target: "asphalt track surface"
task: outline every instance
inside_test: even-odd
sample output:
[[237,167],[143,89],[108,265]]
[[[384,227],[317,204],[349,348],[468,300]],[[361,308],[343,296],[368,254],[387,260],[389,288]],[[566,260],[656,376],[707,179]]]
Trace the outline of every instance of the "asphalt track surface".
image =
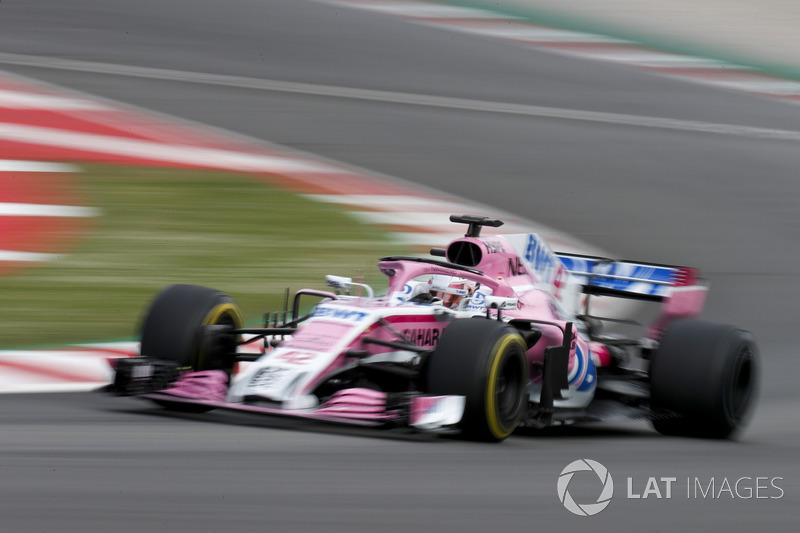
[[[413,25],[391,17],[299,0],[184,0],[113,3],[102,0],[19,0],[0,3],[0,51],[7,53],[474,100],[682,120],[742,127],[730,134],[573,119],[569,112],[550,117],[472,109],[292,93],[50,68],[0,65],[2,69],[289,146],[469,197],[545,223],[628,258],[697,265],[713,282],[705,317],[742,325],[755,333],[763,354],[763,389],[756,417],[739,442],[715,442],[661,437],[640,422],[553,431],[539,436],[517,435],[497,446],[400,433],[380,433],[220,413],[173,417],[140,401],[94,394],[10,395],[0,397],[0,513],[3,531],[520,531],[586,527],[596,531],[796,531],[800,485],[795,309],[800,297],[800,141],[757,135],[753,127],[800,132],[800,107],[657,77],[626,68],[557,56],[490,39]],[[583,457],[601,461],[615,478],[616,494],[610,506],[598,516],[583,519],[567,513],[556,497],[556,479],[566,464]],[[768,498],[686,498],[686,478],[735,482],[741,477],[781,477],[782,499],[776,489],[761,493]],[[626,479],[640,495],[650,476],[679,478],[671,499],[626,499]],[[598,490],[587,477],[572,495],[590,500]]]

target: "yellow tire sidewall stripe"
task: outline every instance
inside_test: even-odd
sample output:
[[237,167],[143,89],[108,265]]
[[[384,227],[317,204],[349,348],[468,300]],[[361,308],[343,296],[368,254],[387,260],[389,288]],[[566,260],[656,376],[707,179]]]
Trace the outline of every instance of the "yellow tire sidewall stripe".
[[[216,325],[225,314],[229,314],[233,319],[235,328],[240,328],[243,323],[243,317],[240,310],[236,304],[232,303],[222,303],[213,307],[202,322],[202,326]],[[200,368],[206,354],[200,350],[197,354],[196,368]]]
[[504,427],[499,419],[496,402],[496,383],[501,364],[505,359],[503,356],[509,347],[515,343],[519,345],[523,353],[525,352],[525,347],[520,337],[517,335],[509,333],[502,336],[494,346],[490,358],[490,365],[486,387],[485,405],[486,419],[489,430],[494,437],[499,439],[503,439],[509,436],[515,428],[513,427]]
[[224,314],[228,313],[234,318],[234,327],[239,328],[243,322],[243,318],[241,312],[236,304],[232,303],[223,303],[215,306],[207,315],[201,325],[213,325],[217,323]]

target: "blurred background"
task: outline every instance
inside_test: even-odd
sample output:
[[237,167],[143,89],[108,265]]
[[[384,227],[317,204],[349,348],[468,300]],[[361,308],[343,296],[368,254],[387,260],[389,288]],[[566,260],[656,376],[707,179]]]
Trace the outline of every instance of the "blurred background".
[[[450,231],[446,214],[472,210],[546,233],[555,247],[601,252],[619,258],[697,266],[712,283],[705,318],[741,325],[754,333],[762,350],[762,401],[751,426],[737,443],[659,437],[643,421],[515,436],[499,447],[394,433],[385,435],[223,415],[173,417],[134,401],[86,392],[0,395],[1,513],[13,531],[49,529],[203,531],[226,529],[300,531],[513,530],[574,525],[555,494],[561,468],[583,456],[603,462],[618,481],[617,497],[605,512],[589,519],[596,530],[683,528],[711,531],[789,530],[796,525],[800,475],[795,459],[798,422],[794,317],[800,296],[798,279],[800,71],[796,62],[798,7],[785,1],[629,2],[621,0],[412,2],[277,0],[142,0],[132,3],[97,0],[7,0],[0,3],[0,295],[0,347],[10,349],[135,339],[138,317],[157,290],[174,281],[211,285],[235,296],[251,321],[282,305],[284,287],[319,286],[323,275],[362,273],[373,283],[375,258],[445,243]],[[725,478],[780,476],[785,493],[782,499],[624,499],[625,477]],[[0,360],[0,379],[31,361],[16,349]],[[50,356],[51,374],[71,363]]]
[[566,2],[551,0],[505,0],[493,2],[476,0],[452,4],[468,4],[492,9],[503,9],[523,15],[534,16],[539,20],[559,20],[570,27],[631,38],[642,43],[701,55],[783,72],[796,77],[800,70],[795,52],[800,40],[796,30],[800,14],[800,6],[789,0],[708,0],[700,4],[687,0],[643,0],[634,2],[629,0],[607,0],[600,2],[589,0],[570,0]]

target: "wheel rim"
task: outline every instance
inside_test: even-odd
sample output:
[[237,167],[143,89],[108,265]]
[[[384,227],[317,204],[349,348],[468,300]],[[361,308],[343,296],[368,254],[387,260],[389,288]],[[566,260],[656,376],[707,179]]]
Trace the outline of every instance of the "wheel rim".
[[755,373],[753,351],[748,347],[743,347],[736,359],[733,371],[731,385],[728,395],[728,408],[731,418],[738,423],[744,418],[748,411],[753,394],[754,372]]
[[502,422],[503,426],[508,427],[516,423],[518,417],[521,402],[523,385],[521,381],[521,375],[518,368],[517,357],[513,353],[506,357],[503,363],[495,383],[495,403],[499,420]]
[[242,322],[241,315],[238,309],[232,304],[227,303],[216,306],[205,319],[203,327],[219,328],[209,337],[201,338],[195,366],[199,368],[220,369],[229,372],[233,370],[233,360],[228,357],[230,353],[234,353],[236,346],[236,339],[233,332]]

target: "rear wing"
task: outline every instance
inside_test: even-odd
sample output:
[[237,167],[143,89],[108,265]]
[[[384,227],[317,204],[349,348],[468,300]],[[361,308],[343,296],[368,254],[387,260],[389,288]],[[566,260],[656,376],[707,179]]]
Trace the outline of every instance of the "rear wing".
[[661,301],[670,296],[675,288],[701,286],[698,269],[630,261],[625,260],[617,261],[600,257],[563,253],[556,253],[558,257],[577,282],[581,285],[585,294],[654,301]]
[[[583,294],[660,302],[660,313],[649,325],[646,333],[648,338],[660,339],[667,325],[672,321],[679,318],[695,317],[703,310],[708,286],[700,280],[698,270],[692,268],[628,261],[616,261],[604,258],[563,253],[557,255],[575,280],[581,285]],[[584,314],[589,316],[589,298],[586,297]],[[603,320],[615,320],[610,318],[594,317]]]

